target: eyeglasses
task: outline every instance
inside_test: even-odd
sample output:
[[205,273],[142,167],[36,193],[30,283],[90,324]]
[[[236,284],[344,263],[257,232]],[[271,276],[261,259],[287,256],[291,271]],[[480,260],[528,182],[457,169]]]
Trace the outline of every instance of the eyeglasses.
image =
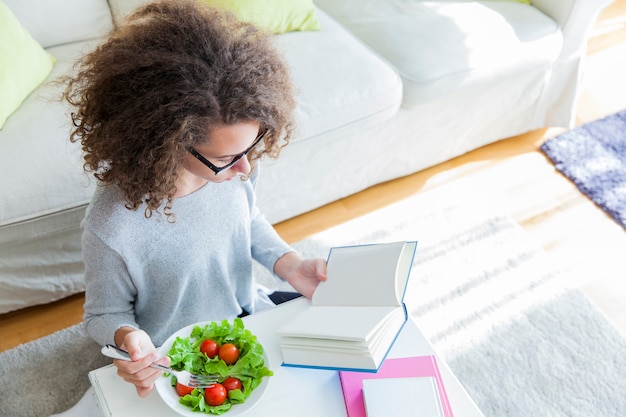
[[264,137],[267,133],[267,130],[264,130],[254,141],[251,146],[241,153],[233,157],[232,160],[225,165],[220,167],[216,166],[203,156],[195,149],[192,147],[188,147],[187,150],[195,157],[214,172],[216,176],[222,171],[226,170],[234,165],[249,153]]

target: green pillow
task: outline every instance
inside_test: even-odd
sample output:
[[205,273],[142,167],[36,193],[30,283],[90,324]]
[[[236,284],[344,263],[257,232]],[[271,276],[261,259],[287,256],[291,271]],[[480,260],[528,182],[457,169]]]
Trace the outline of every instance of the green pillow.
[[531,0],[502,0],[505,1],[511,1],[518,2],[526,4],[531,4]]
[[43,82],[51,71],[56,60],[39,45],[21,25],[8,7],[0,0],[0,89],[2,97],[0,101],[0,130],[4,125],[7,119],[21,104],[28,96],[34,90]]
[[316,15],[316,10],[312,0],[201,0],[213,6],[226,8],[230,10],[243,21],[254,24],[260,27],[268,30],[276,34],[294,31],[319,30],[322,29]]

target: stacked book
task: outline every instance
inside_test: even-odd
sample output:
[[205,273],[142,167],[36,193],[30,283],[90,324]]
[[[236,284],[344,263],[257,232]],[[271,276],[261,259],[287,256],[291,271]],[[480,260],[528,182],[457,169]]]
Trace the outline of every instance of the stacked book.
[[348,417],[387,417],[392,416],[413,417],[454,417],[449,402],[440,374],[435,356],[428,355],[414,357],[387,359],[377,373],[373,373],[349,371],[340,371],[339,375]]
[[338,247],[331,248],[328,260],[327,281],[320,283],[307,308],[277,330],[284,366],[338,369],[348,417],[386,417],[393,416],[454,417],[440,375],[435,355],[386,359],[387,354],[408,318],[404,297],[417,244],[413,241]]

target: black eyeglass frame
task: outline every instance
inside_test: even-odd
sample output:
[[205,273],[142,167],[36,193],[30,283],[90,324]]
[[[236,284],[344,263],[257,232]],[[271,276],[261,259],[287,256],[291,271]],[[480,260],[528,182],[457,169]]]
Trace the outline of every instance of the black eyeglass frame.
[[256,138],[250,147],[243,152],[239,154],[234,156],[232,161],[222,167],[217,167],[202,155],[194,148],[190,146],[187,149],[189,153],[190,153],[206,166],[210,169],[217,175],[221,172],[230,168],[238,162],[244,157],[260,143],[267,133],[267,130],[265,130]]

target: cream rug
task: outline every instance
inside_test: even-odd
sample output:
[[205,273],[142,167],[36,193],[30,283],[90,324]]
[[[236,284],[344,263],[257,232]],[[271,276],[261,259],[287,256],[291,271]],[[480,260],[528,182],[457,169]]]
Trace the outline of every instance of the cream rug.
[[[567,287],[567,278],[554,269],[548,257],[511,218],[495,205],[496,197],[471,195],[471,190],[448,188],[419,195],[323,232],[293,245],[306,256],[326,256],[330,246],[400,240],[418,240],[418,247],[406,299],[410,312],[483,412],[488,417],[578,416],[583,417],[626,416],[626,340],[581,293]],[[0,354],[0,415],[9,417],[30,416],[45,416],[63,411],[75,404],[88,386],[87,372],[106,361],[79,325]],[[268,286],[274,282],[265,274],[261,278]]]
[[330,246],[336,245],[404,240],[419,240],[406,299],[410,313],[444,358],[485,415],[496,417],[578,416],[583,417],[626,416],[626,339],[581,292],[567,287],[567,279],[552,264],[548,256],[519,225],[497,207],[495,196],[472,196],[470,190],[449,187],[416,196],[318,234],[293,246],[306,256],[326,256]]

